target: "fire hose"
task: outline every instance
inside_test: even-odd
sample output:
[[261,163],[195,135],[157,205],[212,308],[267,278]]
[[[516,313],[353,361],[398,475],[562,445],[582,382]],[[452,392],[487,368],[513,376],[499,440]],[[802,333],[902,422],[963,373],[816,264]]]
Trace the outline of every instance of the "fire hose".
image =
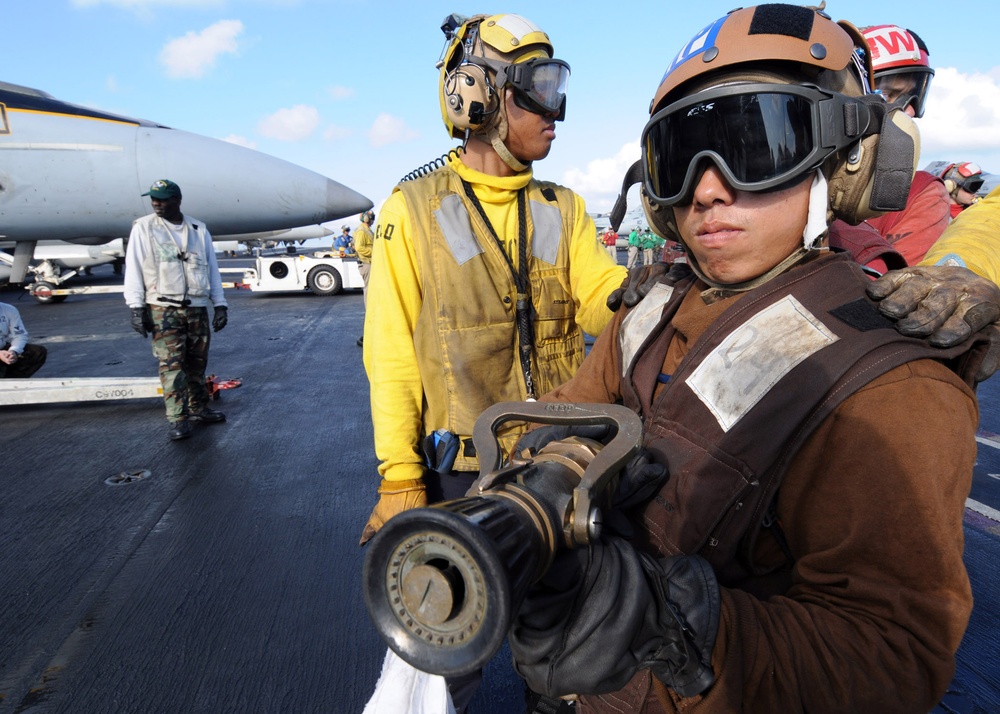
[[[403,512],[389,520],[368,544],[363,569],[364,598],[372,620],[381,637],[394,652],[415,668],[434,674],[457,677],[483,667],[499,649],[529,586],[544,576],[559,548],[583,547],[601,534],[602,508],[607,508],[619,473],[641,447],[642,423],[634,412],[621,405],[508,402],[488,408],[475,423],[472,438],[480,460],[480,476],[464,498]],[[549,443],[536,456],[514,454],[504,465],[496,429],[510,421],[576,426],[609,424],[616,432],[608,445],[575,436]]]

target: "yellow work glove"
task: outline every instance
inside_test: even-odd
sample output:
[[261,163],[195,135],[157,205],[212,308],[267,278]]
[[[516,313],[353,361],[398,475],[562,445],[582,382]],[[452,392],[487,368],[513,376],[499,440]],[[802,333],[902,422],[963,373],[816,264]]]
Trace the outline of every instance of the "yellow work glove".
[[422,480],[390,481],[383,479],[378,490],[380,497],[373,510],[364,528],[359,544],[363,545],[368,542],[383,525],[392,517],[406,510],[427,506],[427,499],[425,486]]

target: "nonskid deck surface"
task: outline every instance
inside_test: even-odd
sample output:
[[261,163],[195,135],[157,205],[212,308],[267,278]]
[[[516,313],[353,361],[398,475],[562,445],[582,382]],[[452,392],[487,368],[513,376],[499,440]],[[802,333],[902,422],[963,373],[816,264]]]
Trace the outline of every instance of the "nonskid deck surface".
[[[224,424],[196,424],[193,438],[171,443],[160,399],[2,407],[0,415],[0,712],[361,712],[378,678],[385,649],[369,621],[361,594],[359,534],[374,500],[377,480],[366,379],[356,341],[363,328],[363,305],[360,290],[328,298],[306,294],[270,295],[227,290],[231,317],[225,330],[212,336],[209,372],[243,382],[211,405],[227,414]],[[49,359],[37,377],[146,377],[156,375],[150,344],[132,331],[121,295],[72,296],[63,304],[43,305],[15,292],[0,292],[0,300],[16,304],[33,338],[49,347]],[[990,711],[1000,706],[1000,592],[996,563],[1000,561],[1000,523],[968,510],[966,518],[967,557],[977,603],[962,650],[955,684],[959,703]],[[981,387],[982,428],[973,499],[1000,512],[1000,450],[988,443],[1000,429],[1000,378]],[[471,711],[488,714],[523,711],[523,690],[504,647],[489,666]],[[95,283],[114,281],[109,269],[95,269]]]

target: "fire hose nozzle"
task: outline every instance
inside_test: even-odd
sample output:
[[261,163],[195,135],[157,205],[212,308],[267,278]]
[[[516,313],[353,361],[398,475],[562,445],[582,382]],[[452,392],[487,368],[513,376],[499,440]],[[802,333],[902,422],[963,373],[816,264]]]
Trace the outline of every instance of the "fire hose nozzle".
[[[402,659],[422,671],[448,676],[459,676],[483,667],[499,649],[528,587],[546,573],[558,549],[584,545],[600,533],[600,504],[617,474],[641,446],[641,421],[633,411],[618,405],[585,405],[517,402],[497,404],[480,415],[472,436],[481,461],[480,477],[464,498],[403,512],[389,520],[367,546],[363,575],[365,601],[379,634]],[[570,425],[610,424],[618,429],[610,444],[570,439],[548,445],[537,459],[517,459],[503,469],[496,429],[511,420]]]

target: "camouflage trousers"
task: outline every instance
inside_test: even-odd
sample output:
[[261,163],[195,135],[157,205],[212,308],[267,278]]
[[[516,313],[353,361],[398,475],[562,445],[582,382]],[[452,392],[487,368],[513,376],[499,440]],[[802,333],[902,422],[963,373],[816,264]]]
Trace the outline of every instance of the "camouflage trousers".
[[159,372],[168,422],[186,421],[189,414],[199,412],[207,406],[210,398],[205,377],[210,341],[210,320],[207,307],[171,307],[149,306],[153,322],[152,341],[152,352],[159,362]]
[[[14,364],[10,365],[0,361],[0,378],[22,379],[31,377],[45,363],[47,356],[47,350],[44,346],[32,344],[26,344],[21,356]],[[0,349],[5,350],[9,349],[10,345],[6,344]]]

